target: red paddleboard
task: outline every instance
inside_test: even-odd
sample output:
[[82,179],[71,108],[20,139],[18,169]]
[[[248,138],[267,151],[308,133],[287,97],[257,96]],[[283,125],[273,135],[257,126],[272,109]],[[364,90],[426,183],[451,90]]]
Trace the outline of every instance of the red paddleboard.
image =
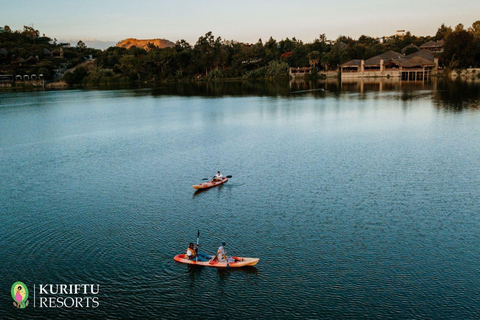
[[224,177],[220,179],[222,180],[214,181],[210,181],[203,183],[198,184],[196,185],[192,185],[193,189],[203,189],[212,187],[223,184],[224,183],[228,181],[228,178]]
[[174,257],[174,260],[180,263],[195,265],[210,267],[223,268],[228,268],[226,267],[234,268],[250,266],[254,266],[258,263],[260,259],[258,258],[236,257],[232,257],[236,262],[228,262],[228,267],[226,262],[219,262],[215,260],[207,261],[199,261],[191,260],[187,258],[186,254],[179,254]]

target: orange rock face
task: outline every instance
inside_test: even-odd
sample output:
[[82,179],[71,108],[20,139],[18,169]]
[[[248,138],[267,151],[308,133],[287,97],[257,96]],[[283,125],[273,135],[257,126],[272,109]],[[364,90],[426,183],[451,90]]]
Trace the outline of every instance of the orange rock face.
[[116,46],[118,47],[129,48],[135,46],[139,48],[142,48],[148,51],[149,49],[148,45],[149,43],[159,48],[172,47],[176,44],[168,40],[164,39],[152,39],[140,40],[133,38],[128,38],[117,43]]

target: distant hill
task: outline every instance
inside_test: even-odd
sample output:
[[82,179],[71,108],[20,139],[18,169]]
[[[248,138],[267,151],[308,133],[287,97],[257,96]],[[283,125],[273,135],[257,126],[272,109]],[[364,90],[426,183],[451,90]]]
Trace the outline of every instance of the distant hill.
[[117,43],[115,47],[121,47],[129,49],[130,47],[134,46],[145,49],[145,50],[149,50],[148,46],[148,42],[159,48],[172,47],[176,44],[168,40],[164,39],[152,39],[140,40],[133,38],[128,38]]

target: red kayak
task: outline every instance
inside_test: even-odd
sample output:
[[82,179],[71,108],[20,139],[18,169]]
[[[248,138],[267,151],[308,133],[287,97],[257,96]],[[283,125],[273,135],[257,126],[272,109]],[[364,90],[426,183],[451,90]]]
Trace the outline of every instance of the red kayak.
[[196,185],[192,185],[193,189],[203,189],[210,188],[215,186],[220,185],[228,181],[228,178],[224,177],[222,177],[221,180],[215,181],[210,181],[203,183],[198,184]]
[[180,263],[195,265],[211,267],[223,268],[227,268],[229,267],[234,268],[250,266],[255,266],[259,262],[259,258],[235,257],[231,257],[236,261],[232,262],[228,262],[228,267],[226,262],[218,262],[217,260],[205,261],[199,261],[191,260],[187,258],[186,254],[179,254],[174,257],[174,260]]

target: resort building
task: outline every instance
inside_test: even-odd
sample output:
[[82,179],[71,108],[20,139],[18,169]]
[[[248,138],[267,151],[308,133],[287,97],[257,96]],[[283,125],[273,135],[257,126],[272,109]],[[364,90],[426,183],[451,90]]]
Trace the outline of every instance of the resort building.
[[12,87],[13,81],[14,83],[13,75],[8,75],[0,74],[0,87]]
[[349,61],[341,66],[341,79],[347,79],[377,77],[395,78],[401,80],[425,80],[430,78],[432,72],[438,70],[438,59],[435,59],[432,52],[427,50],[421,50],[409,55],[405,55],[401,53],[390,51],[366,60],[361,60],[357,59]]
[[303,77],[307,74],[311,74],[312,67],[292,67],[290,68],[289,69],[289,75],[294,78],[299,77]]
[[430,41],[420,46],[420,49],[428,50],[436,53],[440,53],[443,52],[444,45],[444,41],[442,40],[438,40],[440,41]]

